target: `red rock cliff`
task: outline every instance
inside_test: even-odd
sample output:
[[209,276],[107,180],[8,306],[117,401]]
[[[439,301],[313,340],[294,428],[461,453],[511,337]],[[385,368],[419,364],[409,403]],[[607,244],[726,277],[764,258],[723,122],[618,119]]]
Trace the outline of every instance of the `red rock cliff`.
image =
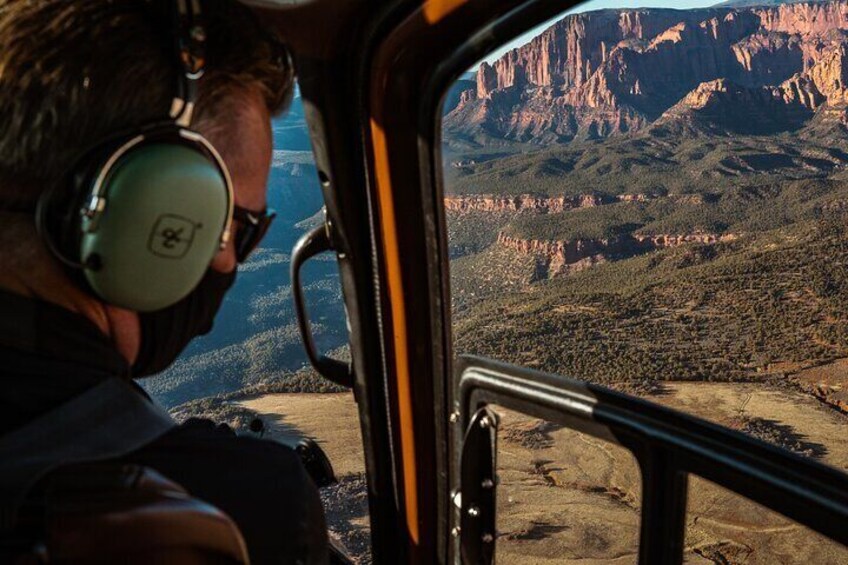
[[631,255],[661,249],[676,247],[689,244],[701,244],[708,245],[736,240],[739,236],[735,234],[714,234],[710,233],[645,235],[633,234],[601,239],[583,239],[551,241],[532,239],[526,239],[510,236],[503,232],[498,232],[497,245],[523,254],[534,255],[543,265],[549,276],[557,276],[566,274],[605,260],[608,255]]
[[[845,86],[848,73],[848,0],[764,7],[681,10],[649,9],[589,12],[565,17],[525,45],[507,53],[492,64],[482,63],[477,72],[477,85],[445,119],[445,132],[459,131],[541,142],[568,140],[577,137],[602,137],[648,126],[684,100],[691,93],[704,90],[703,85],[721,80],[749,90],[751,100],[771,100],[775,104],[767,110],[778,127],[785,107],[787,113],[785,129],[795,127],[797,119],[807,119],[825,103],[831,106],[848,103]],[[721,112],[704,117],[714,120]],[[809,113],[798,114],[800,105]],[[689,114],[699,111],[692,105]]]
[[475,212],[498,213],[530,212],[535,213],[557,213],[575,209],[591,207],[618,202],[644,202],[656,197],[649,194],[629,194],[613,196],[604,196],[588,194],[573,197],[559,196],[552,197],[527,194],[514,196],[498,195],[451,196],[444,198],[445,209],[450,212],[461,213]]

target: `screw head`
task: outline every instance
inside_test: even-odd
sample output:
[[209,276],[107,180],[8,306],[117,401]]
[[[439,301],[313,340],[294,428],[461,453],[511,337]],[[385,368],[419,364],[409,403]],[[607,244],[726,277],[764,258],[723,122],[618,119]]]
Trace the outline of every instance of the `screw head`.
[[484,543],[488,544],[493,542],[494,540],[494,536],[490,533],[484,533],[481,538],[483,542]]
[[475,518],[479,516],[480,515],[480,511],[479,507],[475,506],[472,506],[468,508],[468,515]]
[[481,484],[482,488],[487,489],[492,489],[494,486],[494,481],[491,479],[487,478],[483,480]]
[[191,28],[190,32],[190,37],[195,41],[202,42],[206,40],[206,31],[202,26],[196,25]]

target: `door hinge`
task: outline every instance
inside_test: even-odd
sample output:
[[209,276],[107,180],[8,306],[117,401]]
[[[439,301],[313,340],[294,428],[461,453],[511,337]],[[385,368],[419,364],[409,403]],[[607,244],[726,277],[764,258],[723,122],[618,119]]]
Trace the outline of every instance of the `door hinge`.
[[460,513],[459,526],[460,549],[463,563],[476,564],[489,564],[494,562],[496,530],[496,451],[498,416],[491,410],[485,406],[472,415],[463,443],[460,466],[461,471],[460,492],[453,496]]

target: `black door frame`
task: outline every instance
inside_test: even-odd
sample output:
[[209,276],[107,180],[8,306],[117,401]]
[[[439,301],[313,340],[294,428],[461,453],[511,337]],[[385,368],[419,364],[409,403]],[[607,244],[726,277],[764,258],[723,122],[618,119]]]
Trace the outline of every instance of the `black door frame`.
[[[273,0],[244,0],[254,4],[261,19],[279,30],[292,51],[327,210],[328,229],[338,261],[344,298],[349,318],[354,385],[365,449],[374,562],[446,563],[448,559],[448,478],[451,472],[448,414],[452,412],[448,275],[443,228],[439,118],[442,98],[451,82],[476,58],[516,34],[578,2],[574,0],[315,0],[307,3],[274,5]],[[400,273],[404,302],[409,306],[402,321],[396,315],[387,281],[389,272]],[[396,347],[402,341],[408,353],[406,427],[401,417],[401,374]],[[417,440],[411,451],[402,438],[405,426]],[[392,231],[385,228],[387,210],[400,220]],[[394,244],[402,262],[387,256],[386,243]],[[375,124],[384,135],[382,149],[375,141]],[[380,187],[381,168],[391,179]],[[392,202],[385,207],[386,187]],[[409,467],[417,471],[410,482]]]
[[[688,475],[696,475],[771,509],[848,547],[848,474],[740,433],[649,402],[576,380],[475,357],[464,357],[458,360],[456,385],[461,409],[461,429],[468,430],[474,415],[489,405],[495,405],[552,422],[626,448],[638,462],[642,479],[639,563],[645,565],[682,563],[684,544]],[[455,527],[476,501],[462,493],[460,506],[453,514]],[[467,452],[462,464],[486,469],[486,463],[475,460],[476,452]],[[473,547],[479,540],[467,539],[461,531],[454,550],[459,556],[459,543]],[[463,468],[452,484],[454,491],[461,492]],[[480,521],[493,521],[495,517],[479,516]],[[458,450],[453,456],[459,462],[463,454]]]
[[[450,386],[452,369],[447,259],[441,186],[440,119],[442,99],[453,80],[474,62],[474,55],[496,47],[504,33],[515,33],[545,19],[544,14],[560,12],[577,1],[553,2],[518,0],[426,0],[382,39],[368,63],[371,69],[367,100],[369,122],[367,161],[381,278],[383,316],[390,402],[395,412],[391,419],[399,433],[393,439],[397,463],[396,480],[403,508],[409,562],[442,563],[449,561],[449,499],[448,478],[451,474],[449,415],[453,412]],[[509,13],[508,21],[500,26],[494,24]],[[525,10],[536,5],[535,12]]]
[[357,404],[364,451],[368,493],[372,556],[375,563],[399,563],[405,561],[408,549],[401,511],[403,506],[397,481],[397,425],[393,422],[389,391],[391,384],[382,309],[381,273],[370,188],[370,173],[366,162],[368,116],[366,105],[370,58],[378,42],[417,7],[417,0],[316,0],[312,2],[274,4],[273,0],[248,0],[264,24],[277,30],[292,54],[326,208],[327,228],[337,260],[350,333],[354,396]]

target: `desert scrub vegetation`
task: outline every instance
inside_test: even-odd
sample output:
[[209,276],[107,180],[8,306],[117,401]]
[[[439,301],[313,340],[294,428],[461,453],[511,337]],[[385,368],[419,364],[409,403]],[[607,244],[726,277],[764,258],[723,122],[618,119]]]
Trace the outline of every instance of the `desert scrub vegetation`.
[[[258,417],[257,413],[240,405],[238,401],[269,394],[296,393],[335,393],[348,392],[348,389],[324,379],[310,366],[306,366],[296,371],[272,374],[258,382],[234,391],[189,401],[176,406],[169,411],[177,421],[182,422],[190,418],[203,418],[211,420],[217,424],[225,424],[237,431],[246,431],[251,421]],[[328,353],[329,357],[350,363],[350,351],[348,346],[343,346]]]
[[547,194],[576,196],[600,190],[608,194],[649,193],[665,190],[674,193],[692,193],[721,192],[747,182],[761,185],[779,181],[826,177],[848,164],[848,153],[838,148],[845,146],[844,130],[810,126],[794,132],[768,136],[747,136],[665,135],[649,131],[603,140],[567,143],[563,145],[499,144],[497,158],[491,158],[492,149],[467,147],[448,149],[451,162],[466,164],[458,168],[445,164],[446,190],[449,194],[520,194],[530,191]]
[[[816,364],[848,355],[848,277],[845,266],[848,255],[848,234],[843,220],[798,223],[793,226],[747,236],[727,244],[685,246],[600,265],[562,279],[533,284],[505,294],[492,292],[455,313],[455,352],[482,355],[600,383],[654,380],[734,381],[764,378],[770,364],[781,361]],[[467,297],[475,279],[472,271],[453,281],[455,295],[461,287]]]
[[[644,202],[623,202],[573,210],[555,214],[534,215],[530,214],[515,215],[507,222],[501,217],[502,230],[508,235],[524,239],[554,240],[603,239],[634,233],[649,235],[659,234],[726,233],[747,233],[767,231],[805,221],[825,218],[841,212],[848,204],[848,183],[829,179],[782,181],[770,184],[742,185],[722,192],[693,195],[674,194]],[[453,227],[454,232],[461,233],[460,227]]]

